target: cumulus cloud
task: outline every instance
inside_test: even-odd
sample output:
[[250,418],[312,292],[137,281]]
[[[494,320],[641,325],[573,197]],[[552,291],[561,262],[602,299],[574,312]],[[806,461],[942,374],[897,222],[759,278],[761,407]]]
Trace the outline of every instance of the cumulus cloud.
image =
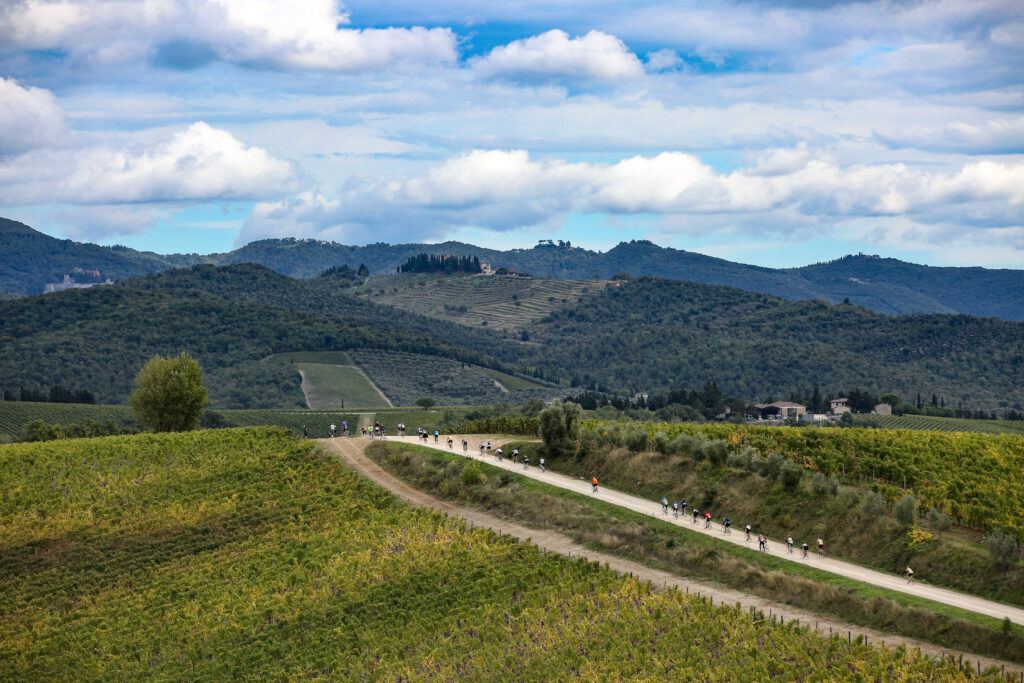
[[260,198],[294,189],[295,172],[290,163],[277,159],[259,147],[247,147],[229,133],[200,122],[174,134],[169,140],[141,149],[115,149],[107,147],[93,147],[74,150],[44,150],[23,154],[0,166],[0,203],[21,206],[39,203],[59,202],[97,204]]
[[573,163],[557,159],[532,160],[526,151],[477,150],[454,158],[416,177],[350,185],[335,199],[306,195],[295,200],[260,205],[242,231],[246,237],[300,233],[309,237],[327,229],[348,236],[413,224],[431,233],[467,225],[502,230],[533,225],[570,212],[583,213],[686,215],[731,215],[736,222],[770,223],[772,215],[801,215],[824,221],[866,216],[911,216],[925,224],[955,219],[964,224],[987,226],[1019,225],[1024,219],[1024,163],[973,162],[953,172],[939,173],[899,164],[840,166],[833,158],[800,149],[767,151],[753,166],[721,174],[693,155],[677,152],[628,158],[613,164]]
[[476,74],[484,79],[499,78],[519,81],[534,82],[568,79],[611,81],[638,77],[644,73],[642,64],[635,54],[619,39],[607,33],[595,31],[573,38],[562,30],[552,30],[542,34],[494,48],[489,54],[475,61],[473,67]]
[[65,130],[64,113],[53,94],[46,90],[33,87],[23,87],[17,81],[0,77],[0,155],[22,152],[54,141]]
[[157,55],[165,63],[185,68],[216,59],[238,64],[351,72],[385,68],[412,67],[450,62],[456,59],[455,36],[447,28],[422,28],[349,29],[340,26],[349,23],[348,15],[338,11],[336,0],[305,0],[293,4],[270,0],[21,0],[0,11],[0,36],[4,36],[9,49],[62,49],[78,59],[105,63]]

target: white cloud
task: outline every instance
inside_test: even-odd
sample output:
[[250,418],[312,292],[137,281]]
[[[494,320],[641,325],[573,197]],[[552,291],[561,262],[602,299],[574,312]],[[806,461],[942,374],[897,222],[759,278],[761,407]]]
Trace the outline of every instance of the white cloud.
[[150,56],[160,47],[171,47],[170,61],[216,59],[238,64],[347,72],[400,67],[419,67],[450,62],[456,60],[455,37],[447,28],[420,28],[351,29],[338,27],[349,22],[348,15],[338,11],[336,0],[305,0],[293,3],[263,0],[24,0],[0,11],[0,32],[10,48],[67,50],[76,59],[103,63],[118,62]]
[[290,163],[275,158],[259,147],[247,147],[229,133],[198,122],[172,136],[169,140],[141,149],[116,149],[105,147],[30,152],[11,159],[0,167],[0,202],[11,207],[56,202],[99,204],[260,198],[294,189],[295,172]]
[[635,54],[620,39],[596,30],[572,39],[562,30],[552,30],[545,33],[494,48],[489,54],[473,62],[474,73],[485,79],[501,78],[526,82],[569,79],[612,81],[639,77],[644,73],[643,66]]
[[688,153],[668,152],[651,157],[632,157],[613,164],[572,163],[557,159],[532,160],[526,151],[477,150],[451,159],[416,177],[348,185],[337,199],[307,195],[292,201],[261,205],[246,224],[245,237],[292,234],[297,229],[309,237],[330,229],[349,236],[413,225],[430,234],[465,226],[507,229],[533,225],[570,212],[592,214],[728,215],[738,225],[776,224],[780,230],[797,215],[802,223],[828,223],[861,216],[911,216],[924,224],[955,220],[963,224],[995,227],[1021,224],[1024,218],[1024,163],[973,162],[949,174],[896,164],[840,166],[833,158],[800,149],[768,151],[751,167],[723,174]]
[[64,114],[54,95],[46,90],[33,87],[22,87],[17,81],[0,77],[0,155],[22,152],[33,148],[51,143],[65,130]]
[[925,149],[959,151],[977,154],[984,153],[1024,153],[1024,117],[991,119],[981,122],[971,122],[957,121],[941,126],[902,126],[894,130],[877,133],[877,138],[891,147],[915,147]]

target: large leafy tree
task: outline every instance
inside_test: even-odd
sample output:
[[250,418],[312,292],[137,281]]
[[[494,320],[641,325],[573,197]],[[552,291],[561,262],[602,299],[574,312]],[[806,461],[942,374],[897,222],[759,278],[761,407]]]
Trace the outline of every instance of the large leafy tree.
[[575,443],[579,435],[579,422],[582,415],[582,408],[576,403],[569,402],[565,403],[557,403],[539,413],[539,429],[544,445],[544,449],[547,455],[552,458],[571,454],[575,448]]
[[170,431],[185,431],[194,429],[199,425],[202,412],[207,403],[207,391],[203,384],[203,372],[199,364],[187,352],[182,352],[177,358],[170,358],[157,355],[144,365],[136,377],[136,387],[129,397],[129,403],[140,424],[159,432]]

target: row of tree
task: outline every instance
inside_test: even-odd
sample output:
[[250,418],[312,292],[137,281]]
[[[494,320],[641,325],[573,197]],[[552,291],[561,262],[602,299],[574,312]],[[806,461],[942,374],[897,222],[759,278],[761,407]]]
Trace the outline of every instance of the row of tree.
[[17,392],[5,389],[2,393],[4,401],[46,402],[55,403],[65,403],[96,404],[96,399],[93,393],[84,389],[72,389],[58,385],[54,385],[48,391],[42,390],[37,391],[21,385]]
[[411,257],[404,263],[398,267],[398,273],[435,273],[439,272],[448,273],[462,272],[467,273],[479,273],[483,271],[478,257],[460,256],[445,254],[438,255],[422,253],[416,256]]

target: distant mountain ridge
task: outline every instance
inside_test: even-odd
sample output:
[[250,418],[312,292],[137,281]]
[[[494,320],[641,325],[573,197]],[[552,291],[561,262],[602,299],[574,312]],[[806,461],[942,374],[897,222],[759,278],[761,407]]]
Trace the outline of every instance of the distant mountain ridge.
[[584,279],[597,275],[606,278],[618,273],[730,286],[792,300],[819,299],[834,303],[846,300],[882,313],[897,315],[916,313],[959,313],[1017,321],[1024,320],[1024,270],[925,266],[877,256],[858,255],[798,268],[774,269],[737,263],[692,252],[661,247],[645,240],[624,242],[604,253],[567,245],[545,244],[529,249],[495,250],[453,241],[436,244],[373,244],[358,246],[295,238],[257,240],[231,252],[210,255],[188,254],[162,255],[119,247],[107,247],[52,238],[15,221],[0,218],[0,290],[23,294],[41,293],[44,285],[77,268],[99,269],[105,278],[122,279],[200,263],[223,265],[255,262],[291,277],[309,278],[333,266],[365,264],[372,273],[392,272],[410,257],[421,253],[474,256],[496,268],[502,266],[541,277]]

